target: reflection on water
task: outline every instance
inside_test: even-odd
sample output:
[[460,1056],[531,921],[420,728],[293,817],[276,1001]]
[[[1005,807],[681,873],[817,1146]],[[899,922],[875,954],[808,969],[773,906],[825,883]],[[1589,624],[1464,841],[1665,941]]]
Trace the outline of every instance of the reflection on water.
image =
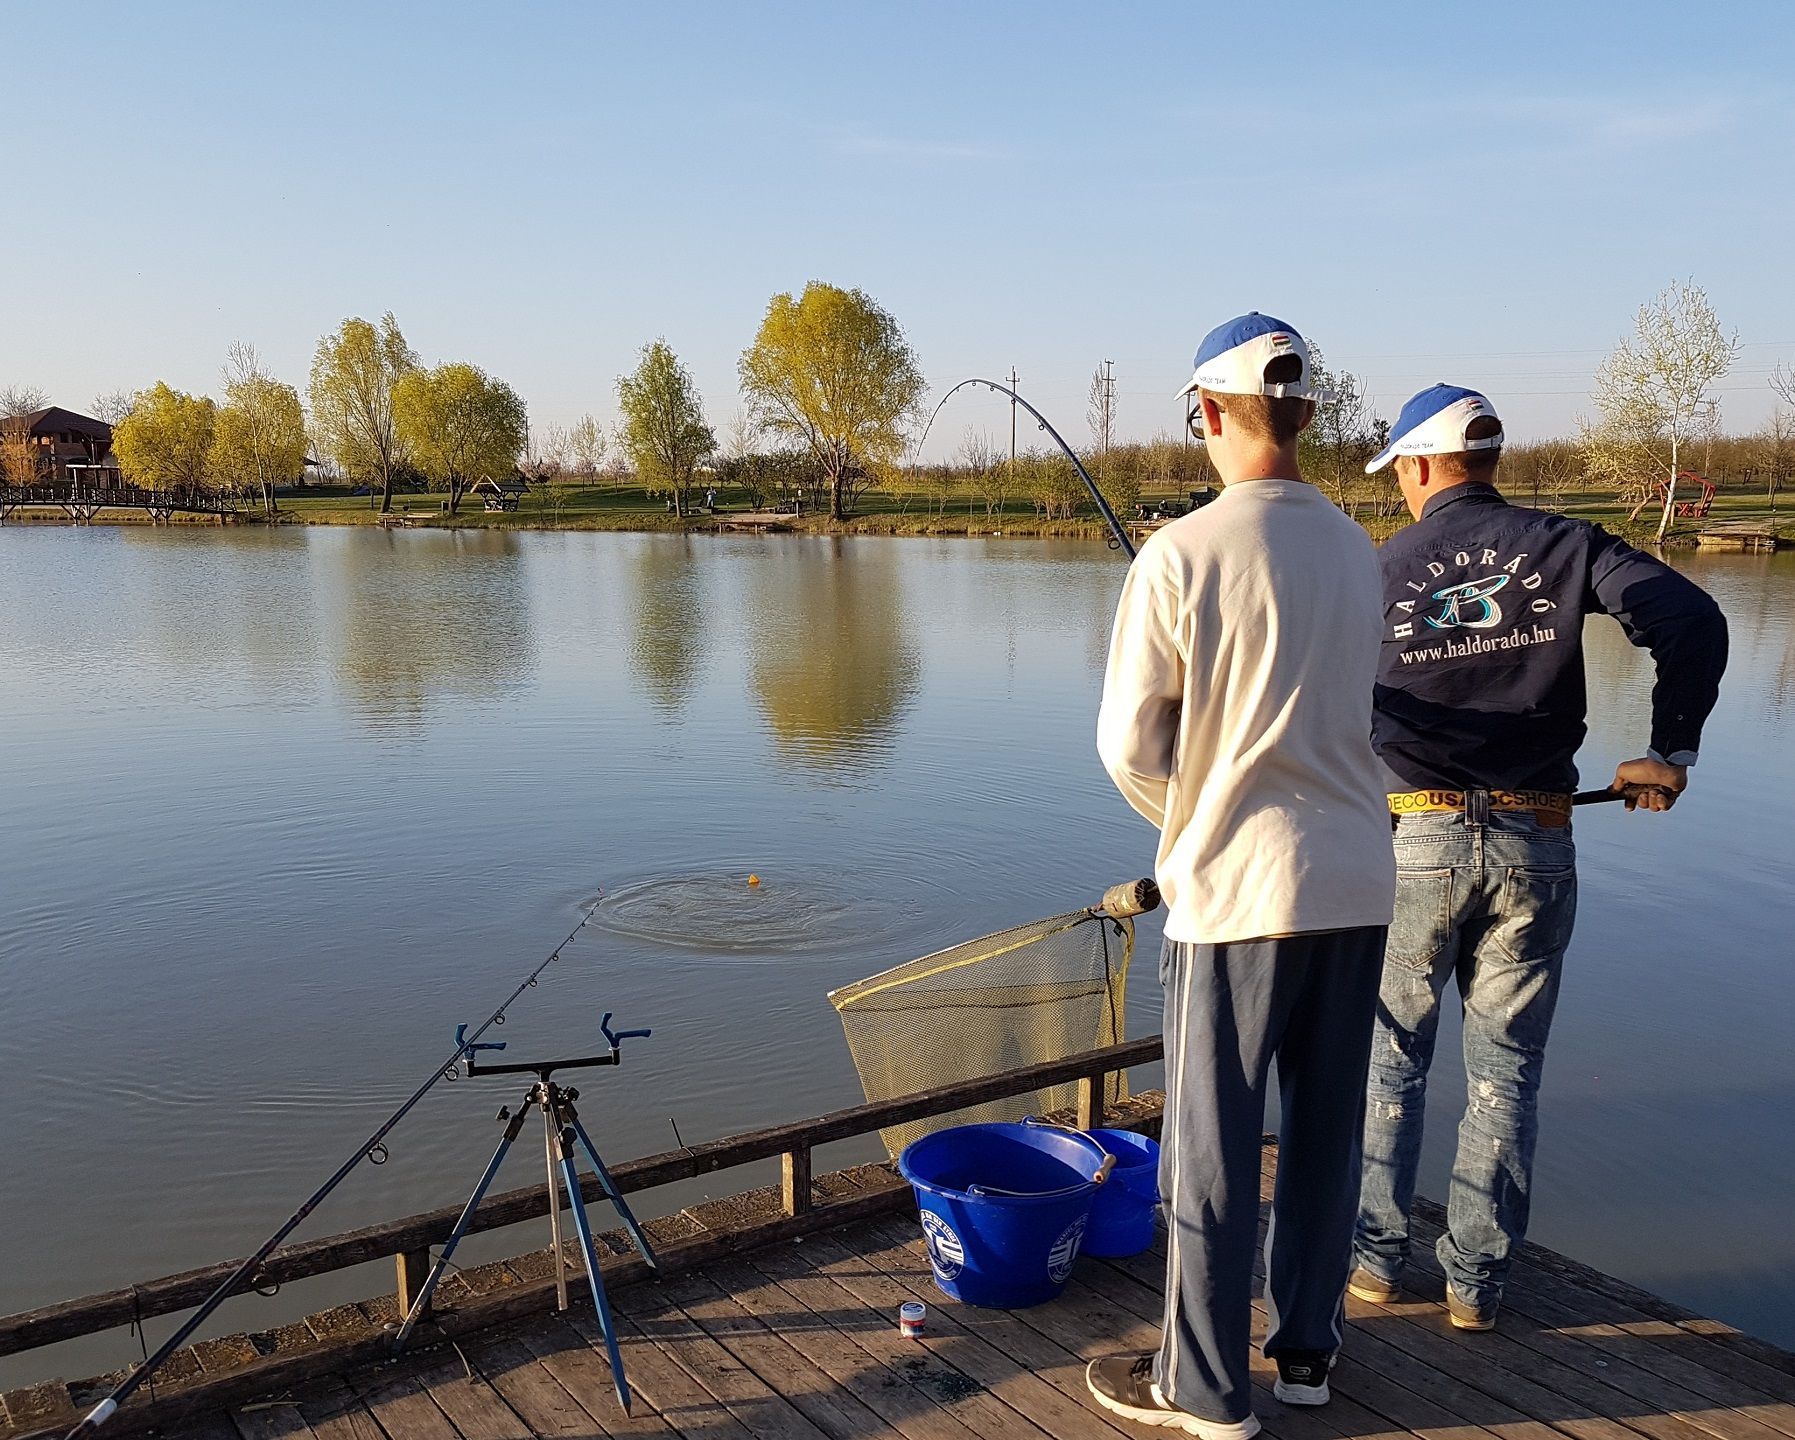
[[753,567],[748,611],[754,688],[764,720],[776,738],[781,758],[818,771],[858,772],[890,748],[898,724],[918,688],[921,665],[908,633],[898,558],[889,545],[834,538],[781,549]]
[[[455,1024],[485,1014],[602,887],[616,899],[511,1013],[512,1053],[587,1053],[603,1011],[656,1035],[592,1087],[599,1143],[616,1158],[666,1149],[672,1115],[689,1143],[853,1102],[861,1092],[826,990],[958,941],[1084,904],[1151,867],[1155,836],[1116,796],[1093,754],[1100,667],[1123,563],[1096,544],[965,541],[95,527],[0,531],[0,1071],[7,1083],[0,1193],[0,1312],[246,1253],[444,1054]],[[1689,796],[1670,816],[1578,815],[1582,906],[1552,1040],[1534,1208],[1537,1239],[1785,1344],[1795,1343],[1791,1013],[1795,1003],[1786,806],[1795,789],[1795,557],[1681,557],[1730,616],[1734,658]],[[359,1173],[305,1235],[458,1201],[491,1150],[492,1087],[442,1086],[398,1131],[392,1164]],[[1580,762],[1592,783],[1647,743],[1649,661],[1601,620],[1590,629],[1592,732]],[[1422,1189],[1443,1194],[1463,1081],[1449,1034],[1440,1038]],[[262,1326],[371,1288],[362,1275],[236,1310],[236,1325]],[[1131,1033],[1157,1028],[1156,918],[1146,917],[1130,984]],[[121,1331],[66,1362],[70,1374],[123,1365],[137,1353]],[[480,1258],[541,1241],[486,1236]],[[0,1385],[31,1371],[26,1358],[0,1361]]]
[[662,709],[677,714],[694,690],[710,652],[712,633],[719,620],[707,602],[699,549],[702,541],[688,535],[645,546],[630,562],[631,607],[634,629],[631,657],[635,671],[653,702]]
[[524,581],[518,536],[500,531],[332,533],[317,546],[318,587],[333,667],[356,713],[369,724],[390,732],[421,734],[431,707],[446,699],[485,699],[527,682],[535,663],[530,598]]

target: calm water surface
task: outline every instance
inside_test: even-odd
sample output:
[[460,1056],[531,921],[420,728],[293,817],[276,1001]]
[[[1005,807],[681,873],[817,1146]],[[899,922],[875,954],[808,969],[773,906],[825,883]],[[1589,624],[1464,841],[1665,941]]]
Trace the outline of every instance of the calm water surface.
[[[603,1009],[656,1034],[583,1083],[587,1121],[613,1159],[691,1142],[856,1101],[860,1089],[826,990],[944,944],[1093,900],[1105,884],[1150,870],[1154,838],[1112,792],[1091,751],[1101,663],[1123,565],[1103,547],[1039,543],[410,533],[0,530],[0,1157],[0,1313],[246,1252],[451,1048],[454,1024],[483,1016],[602,888],[620,898],[514,1012],[502,1035],[525,1056],[590,1047]],[[1770,1338],[1795,1345],[1795,1058],[1789,801],[1795,796],[1795,557],[1680,558],[1728,611],[1736,655],[1691,796],[1670,818],[1599,811],[1579,821],[1584,900],[1549,1065],[1534,1234],[1545,1243]],[[497,1139],[491,1116],[517,1085],[467,1080],[440,1088],[395,1136],[390,1164],[356,1173],[301,1238],[461,1199]],[[1596,715],[1584,765],[1591,781],[1642,748],[1650,667],[1607,622],[1591,634]],[[382,1266],[233,1303],[223,1329],[260,1326],[388,1283]],[[136,1350],[121,1333],[0,1365],[0,1383],[122,1364]],[[1463,1072],[1442,1043],[1423,1188],[1443,1195]],[[1150,924],[1133,974],[1131,1032],[1158,1028]],[[763,1179],[741,1171],[688,1187],[677,1203]],[[487,1255],[539,1244],[534,1230],[484,1238]],[[533,1149],[504,1183],[533,1182]]]

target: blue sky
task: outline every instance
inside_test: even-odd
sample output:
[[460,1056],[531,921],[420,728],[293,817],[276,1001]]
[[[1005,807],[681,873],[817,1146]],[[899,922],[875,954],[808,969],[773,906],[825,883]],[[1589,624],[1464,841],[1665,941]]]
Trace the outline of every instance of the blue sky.
[[[15,4],[5,14],[11,62],[0,95],[0,252],[10,301],[0,313],[0,383],[34,383],[78,408],[96,393],[154,382],[213,391],[227,344],[245,338],[301,390],[315,338],[347,315],[392,311],[426,360],[471,359],[514,384],[541,425],[615,413],[614,382],[643,342],[664,335],[694,371],[719,430],[737,407],[733,366],[772,294],[817,278],[869,290],[900,317],[933,383],[1018,367],[1023,390],[1068,432],[1080,433],[1091,368],[1114,359],[1125,434],[1172,427],[1194,343],[1211,324],[1250,307],[1279,314],[1368,381],[1384,414],[1436,378],[1487,388],[1517,439],[1567,430],[1585,404],[1590,373],[1642,302],[1675,276],[1700,282],[1746,346],[1724,397],[1729,429],[1753,428],[1770,409],[1769,368],[1795,358],[1794,14],[1785,3],[1678,4],[888,5],[162,4]],[[949,414],[946,436],[1008,420],[989,397]]]

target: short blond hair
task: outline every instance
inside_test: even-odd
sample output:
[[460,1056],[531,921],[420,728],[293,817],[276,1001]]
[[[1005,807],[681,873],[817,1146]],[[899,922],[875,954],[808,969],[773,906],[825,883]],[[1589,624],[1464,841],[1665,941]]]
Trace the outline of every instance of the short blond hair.
[[[1291,444],[1311,422],[1315,412],[1314,402],[1308,398],[1224,393],[1204,389],[1199,391],[1200,398],[1211,399],[1249,437],[1281,446]],[[1269,384],[1290,384],[1302,379],[1303,361],[1293,353],[1274,357],[1266,366],[1262,380]]]

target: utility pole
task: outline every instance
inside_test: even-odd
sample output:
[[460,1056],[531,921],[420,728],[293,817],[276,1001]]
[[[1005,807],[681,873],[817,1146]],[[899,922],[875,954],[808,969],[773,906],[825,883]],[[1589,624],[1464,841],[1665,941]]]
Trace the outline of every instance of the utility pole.
[[1113,366],[1114,362],[1106,358],[1103,362],[1105,373],[1105,421],[1103,435],[1103,459],[1105,472],[1107,475],[1107,459],[1115,411]]
[[1011,428],[1008,482],[1009,488],[1013,491],[1015,482],[1014,471],[1016,452],[1017,421],[1015,392],[1018,382],[1018,375],[1013,364],[1009,379],[1011,393]]

